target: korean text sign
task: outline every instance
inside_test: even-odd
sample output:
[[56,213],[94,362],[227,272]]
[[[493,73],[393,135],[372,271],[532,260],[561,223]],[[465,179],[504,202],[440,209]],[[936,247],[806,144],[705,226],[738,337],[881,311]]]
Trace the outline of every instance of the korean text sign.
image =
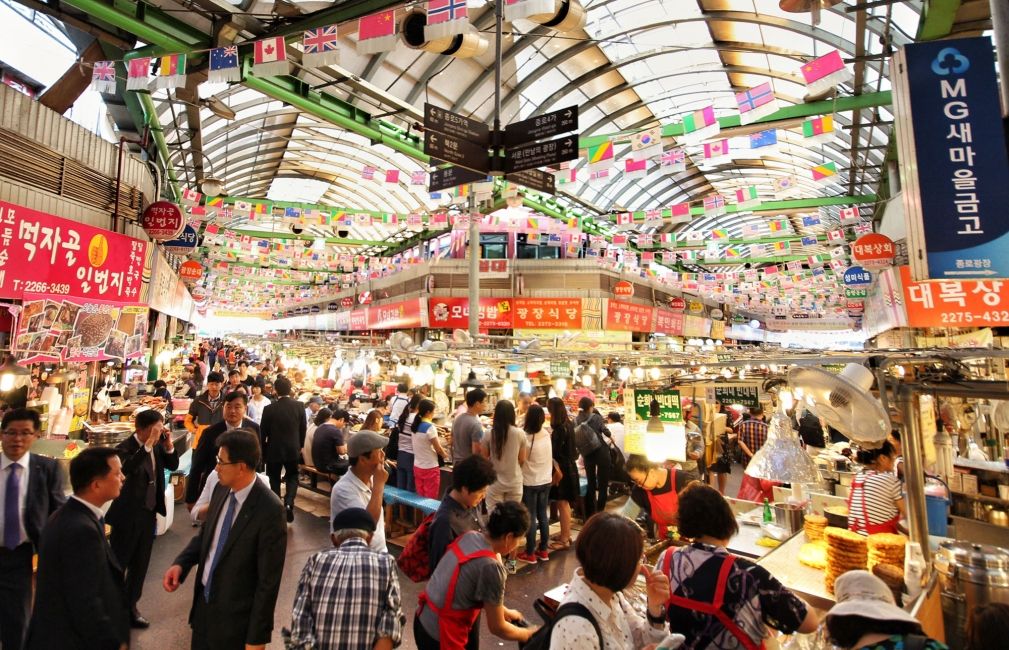
[[580,298],[513,298],[513,326],[517,329],[582,329],[582,303]]
[[646,389],[625,389],[624,393],[625,405],[629,399],[633,400],[633,411],[638,420],[647,421],[650,417],[650,405],[653,398],[659,402],[659,418],[664,422],[683,422],[680,398],[680,392],[676,390],[662,391],[657,391]]
[[136,239],[6,202],[0,201],[0,297],[23,299],[26,293],[96,299],[126,303],[139,299],[148,244]]
[[907,314],[907,325],[911,327],[977,327],[1009,325],[1009,280],[949,280],[922,282],[913,282],[909,268],[903,265],[899,270]]
[[902,158],[910,162],[901,166],[905,184],[905,211],[907,215],[913,278],[926,279],[1009,277],[1009,256],[1005,255],[1009,242],[1009,168],[996,81],[992,42],[987,36],[907,45],[896,57],[897,69],[903,68],[902,78],[894,82],[898,134]]
[[607,310],[606,329],[618,331],[653,332],[654,309],[648,306],[608,299]]
[[[429,309],[429,325],[433,328],[454,329],[459,328],[466,329],[469,325],[469,302],[467,297],[430,297],[428,301]],[[479,329],[510,329],[512,325],[512,299],[508,298],[481,297],[479,301]]]

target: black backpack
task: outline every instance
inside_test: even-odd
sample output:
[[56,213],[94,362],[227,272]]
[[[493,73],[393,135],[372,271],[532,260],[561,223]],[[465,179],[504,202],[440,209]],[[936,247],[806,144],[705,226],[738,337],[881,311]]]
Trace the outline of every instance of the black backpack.
[[597,635],[600,650],[605,647],[600,627],[587,607],[579,603],[572,602],[561,605],[557,610],[553,619],[534,633],[525,644],[519,644],[523,650],[549,650],[554,625],[562,618],[566,616],[579,616],[590,621]]

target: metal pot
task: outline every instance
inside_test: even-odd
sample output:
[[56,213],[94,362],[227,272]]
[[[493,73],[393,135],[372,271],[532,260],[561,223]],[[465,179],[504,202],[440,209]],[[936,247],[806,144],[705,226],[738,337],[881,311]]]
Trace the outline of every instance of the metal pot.
[[775,523],[789,531],[789,533],[794,533],[803,529],[805,509],[801,506],[785,503],[775,503],[773,508]]
[[935,559],[935,565],[940,577],[942,607],[947,644],[951,650],[961,650],[965,647],[967,614],[976,606],[993,602],[1009,603],[1009,550],[998,547],[951,540],[941,543]]

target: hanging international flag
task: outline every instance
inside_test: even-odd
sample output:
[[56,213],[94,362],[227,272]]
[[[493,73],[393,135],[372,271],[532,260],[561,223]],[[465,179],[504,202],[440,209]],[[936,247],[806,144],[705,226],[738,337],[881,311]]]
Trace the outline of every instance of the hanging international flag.
[[749,138],[750,154],[760,156],[775,152],[777,148],[777,137],[775,129],[770,129],[750,134]]
[[842,246],[838,246],[830,250],[831,257],[834,259],[839,259],[846,256],[846,249]]
[[713,229],[711,232],[711,239],[716,240],[726,239],[729,237],[729,233],[727,229]]
[[791,230],[789,221],[784,218],[779,218],[775,219],[771,219],[767,222],[769,231],[772,233],[776,233],[787,232]]
[[854,207],[846,208],[842,208],[839,214],[839,218],[841,225],[850,225],[860,222],[860,215],[858,207]]
[[843,229],[836,229],[828,232],[827,235],[827,241],[834,243],[840,242],[842,243],[846,241]]
[[724,249],[725,258],[730,259],[742,258],[742,249],[738,247],[728,247]]
[[612,240],[612,244],[615,246],[623,247],[627,245],[628,239],[628,235],[613,235]]
[[779,274],[780,268],[776,265],[772,265],[762,269],[763,276],[773,276]]
[[794,176],[785,176],[783,177],[775,178],[773,181],[773,186],[776,198],[781,198],[799,193],[798,179]]
[[689,242],[694,243],[700,242],[704,240],[705,235],[703,231],[688,231],[684,236],[685,241]]
[[829,264],[832,270],[837,274],[843,274],[847,267],[847,263],[843,257],[839,257],[841,258],[832,259]]
[[803,141],[804,145],[820,144],[833,141],[835,136],[833,118],[832,114],[808,119],[802,123]]
[[690,202],[682,202],[670,206],[670,223],[673,224],[689,222],[691,219]]
[[735,195],[737,210],[744,210],[760,204],[760,200],[758,194],[756,186],[749,186],[735,190]]
[[704,163],[708,165],[715,165],[720,164],[729,160],[729,143],[728,139],[722,139],[703,144],[703,151]]
[[614,158],[614,146],[612,141],[608,140],[602,144],[587,146],[587,162],[590,170],[601,169],[612,165]]
[[194,206],[199,204],[202,198],[202,194],[195,190],[183,187],[181,195],[181,204],[189,206]]
[[803,236],[800,243],[804,246],[813,246],[818,244],[818,239],[814,236]]
[[142,90],[148,88],[151,63],[151,57],[140,57],[138,58],[130,59],[127,64],[127,69],[128,73],[126,87],[127,90]]
[[663,174],[671,174],[685,171],[686,167],[686,154],[684,149],[680,148],[676,148],[662,153],[660,160],[660,169]]
[[286,43],[282,36],[261,39],[254,43],[254,53],[252,69],[253,74],[262,77],[284,75],[290,71],[290,66],[287,58]]
[[753,238],[761,236],[762,232],[762,224],[749,223],[742,226],[741,233],[744,238]]
[[395,184],[399,184],[399,177],[400,171],[396,169],[391,170],[387,170],[385,173],[385,183]]
[[251,203],[243,200],[236,200],[233,204],[232,210],[235,215],[247,217],[251,215],[253,208]]
[[871,223],[865,222],[860,222],[854,226],[853,230],[856,235],[868,234],[874,231]]
[[740,115],[740,124],[749,124],[769,115],[778,109],[777,103],[771,83],[766,82],[748,90],[736,94],[736,100]]
[[420,230],[423,226],[423,219],[421,213],[411,213],[407,215],[407,220],[406,224],[408,228],[414,230]]
[[550,13],[555,11],[555,7],[554,0],[504,0],[504,19],[507,21],[513,21],[517,19],[527,18],[532,15]]
[[750,256],[756,258],[761,258],[767,256],[767,247],[763,244],[752,244],[749,246],[750,252]]
[[788,262],[785,266],[787,270],[793,273],[798,273],[802,271],[802,262],[797,260]]
[[641,248],[650,248],[654,246],[654,242],[652,234],[639,234],[637,237],[637,245]]
[[364,227],[368,227],[372,226],[373,222],[372,215],[365,213],[358,213],[354,215],[354,225]]
[[645,213],[644,227],[649,228],[661,228],[663,224],[663,211],[659,210],[648,210]]
[[852,74],[845,65],[838,50],[834,50],[816,59],[801,67],[800,71],[807,86],[807,90],[810,95],[819,95],[835,86],[852,78]]
[[377,171],[375,167],[369,165],[365,165],[362,171],[361,178],[364,180],[374,180],[375,173]]
[[590,172],[588,181],[590,185],[598,186],[599,185],[603,185],[609,182],[611,169],[602,169]]
[[802,218],[802,225],[805,227],[815,227],[821,225],[821,221],[819,215],[804,215]]
[[775,253],[786,254],[791,253],[791,242],[786,240],[784,241],[774,242],[772,245],[772,249]]
[[624,170],[624,177],[627,179],[633,179],[644,178],[647,173],[647,168],[648,162],[646,158],[639,161],[629,158],[625,159]]
[[705,249],[703,253],[703,259],[706,261],[716,261],[721,259],[721,251],[719,246],[715,243],[710,242],[705,245]]
[[156,88],[176,88],[185,85],[186,79],[186,54],[172,54],[172,55],[161,56],[158,67],[158,75],[155,79],[154,84]]
[[703,202],[703,207],[705,216],[714,216],[724,214],[726,210],[725,200],[724,197],[719,194],[711,194],[704,197]]
[[429,0],[426,4],[426,26],[424,30],[425,42],[466,33],[473,30],[468,18],[466,0]]
[[622,229],[626,229],[633,226],[633,214],[629,212],[622,212],[616,214],[614,220],[616,225]]
[[702,109],[698,110],[686,115],[683,120],[684,133],[682,139],[685,143],[692,144],[696,144],[714,136],[720,131],[720,126],[714,114],[713,106],[709,106]]
[[303,48],[302,65],[309,68],[323,67],[339,63],[340,57],[338,42],[338,26],[334,24],[304,31],[302,44]]
[[813,180],[820,182],[827,182],[833,179],[837,174],[836,162],[826,162],[809,169]]
[[554,175],[556,184],[561,185],[572,184],[577,182],[577,169],[569,166],[569,163],[562,163],[560,169],[554,172]]
[[92,77],[90,88],[101,93],[114,93],[116,89],[115,61],[97,61],[93,64]]
[[427,172],[423,171],[415,171],[411,173],[411,177],[410,184],[414,186],[422,186],[426,185],[427,179]]
[[224,47],[215,48],[210,51],[210,59],[208,77],[208,83],[215,83],[236,82],[241,81],[241,73],[238,56],[238,47],[233,45]]
[[395,10],[388,10],[360,18],[358,26],[358,41],[356,45],[356,51],[361,55],[372,54],[392,50],[396,44],[396,29]]
[[661,127],[656,127],[639,132],[631,136],[631,158],[636,161],[642,161],[658,155],[662,152],[662,140]]

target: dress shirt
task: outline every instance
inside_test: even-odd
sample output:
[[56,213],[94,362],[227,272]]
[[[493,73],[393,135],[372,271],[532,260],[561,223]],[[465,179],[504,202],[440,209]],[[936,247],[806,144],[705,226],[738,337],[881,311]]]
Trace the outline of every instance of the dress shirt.
[[[331,492],[331,510],[330,523],[337,513],[349,508],[358,508],[367,509],[373,493],[372,485],[363,483],[350,468],[337,482]],[[388,553],[386,542],[384,523],[384,508],[382,508],[375,528],[370,547],[377,552]]]
[[[19,545],[29,540],[24,525],[24,520],[29,480],[30,462],[29,464],[30,452],[26,452],[16,463],[21,467],[19,478],[19,510],[20,534]],[[16,462],[10,459],[4,454],[0,454],[0,510],[5,502],[7,481],[12,470],[8,468]],[[0,513],[0,545],[2,545],[4,537],[4,526],[3,515]]]
[[[92,513],[98,521],[100,523],[104,523],[104,511],[100,508],[95,506],[89,502],[75,495],[71,495],[71,497],[86,506]],[[103,529],[103,536],[105,531]]]
[[303,570],[298,586],[292,614],[291,648],[327,650],[331,649],[370,650],[379,638],[389,637],[395,647],[401,641],[404,616],[401,609],[400,587],[393,558],[387,553],[376,553],[368,547],[362,538],[350,538],[339,547],[320,552],[310,557]]
[[[202,491],[199,497],[193,506],[190,513],[191,519],[194,524],[198,524],[200,511],[205,507],[209,507],[214,490],[219,483],[219,478],[217,470],[213,469],[208,475]],[[264,473],[257,473],[257,478],[263,483],[265,487],[269,488],[269,483],[268,476]]]
[[[221,513],[215,524],[215,528],[207,556],[204,562],[204,570],[200,580],[205,588],[210,568],[214,566],[214,557],[216,553],[218,540],[220,536],[227,504],[227,499]],[[237,507],[235,511],[232,526],[237,522],[239,514],[255,483],[255,479],[244,488],[238,491],[232,491],[236,498],[237,502]]]

